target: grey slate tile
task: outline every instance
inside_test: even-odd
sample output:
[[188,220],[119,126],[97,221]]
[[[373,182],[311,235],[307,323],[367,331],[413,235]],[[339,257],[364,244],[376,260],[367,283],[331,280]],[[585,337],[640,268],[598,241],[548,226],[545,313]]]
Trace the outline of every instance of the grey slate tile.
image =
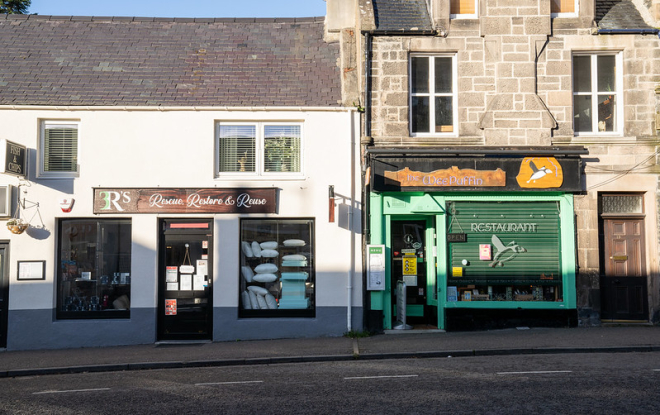
[[42,16],[38,19],[0,19],[0,44],[3,50],[3,63],[0,67],[0,105],[149,105],[172,106],[336,106],[341,98],[340,73],[337,64],[339,44],[323,42],[323,18],[299,19],[259,19],[206,19],[202,22],[189,19],[120,18],[114,17],[78,19],[70,16]]

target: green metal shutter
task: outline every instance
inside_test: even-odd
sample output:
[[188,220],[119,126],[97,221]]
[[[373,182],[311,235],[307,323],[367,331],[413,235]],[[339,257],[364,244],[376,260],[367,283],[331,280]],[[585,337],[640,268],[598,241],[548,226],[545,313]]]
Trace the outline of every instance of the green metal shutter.
[[[555,285],[561,280],[560,241],[560,210],[558,202],[450,202],[448,208],[449,233],[467,233],[467,242],[449,242],[449,285],[481,284],[496,285],[514,284]],[[480,245],[490,245],[490,259],[480,259]],[[456,268],[461,268],[462,277],[454,274]],[[463,265],[463,260],[467,260],[467,265]]]

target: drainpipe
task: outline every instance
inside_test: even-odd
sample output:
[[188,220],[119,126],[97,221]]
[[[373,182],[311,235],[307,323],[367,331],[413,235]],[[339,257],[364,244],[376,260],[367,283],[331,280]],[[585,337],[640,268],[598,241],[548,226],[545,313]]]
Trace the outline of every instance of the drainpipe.
[[352,110],[348,110],[347,113],[351,139],[350,158],[351,165],[350,184],[350,207],[348,213],[348,223],[350,239],[349,248],[350,246],[350,267],[348,272],[347,295],[347,332],[352,331],[352,290],[353,292],[352,281],[354,276],[355,260],[355,231],[353,222],[354,218],[355,198],[356,189],[355,188],[355,179],[356,175],[355,168],[355,159],[356,155],[355,148],[356,143],[355,138],[354,114]]

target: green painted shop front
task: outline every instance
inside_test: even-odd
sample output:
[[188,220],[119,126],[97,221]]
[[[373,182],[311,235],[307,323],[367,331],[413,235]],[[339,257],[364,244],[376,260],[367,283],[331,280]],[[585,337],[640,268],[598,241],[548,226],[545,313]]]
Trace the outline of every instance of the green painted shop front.
[[[584,148],[574,147],[498,149],[486,148],[370,149],[367,154],[368,171],[367,242],[367,303],[370,327],[389,329],[404,327],[396,307],[405,307],[406,323],[416,328],[452,329],[509,327],[520,322],[543,325],[548,322],[565,325],[577,317],[576,280],[576,232],[573,194],[583,191],[583,164],[580,156],[588,153]],[[372,247],[383,256],[372,261]],[[498,325],[481,323],[499,319]]]
[[[371,243],[385,245],[385,290],[370,292],[371,310],[382,310],[384,329],[391,329],[396,321],[396,288],[398,280],[406,280],[408,298],[406,312],[408,321],[428,326],[446,327],[446,313],[447,309],[518,310],[574,310],[576,306],[575,277],[576,273],[573,194],[467,194],[424,192],[420,193],[372,193],[370,201],[371,223]],[[417,263],[415,276],[404,270],[404,258],[414,256]]]

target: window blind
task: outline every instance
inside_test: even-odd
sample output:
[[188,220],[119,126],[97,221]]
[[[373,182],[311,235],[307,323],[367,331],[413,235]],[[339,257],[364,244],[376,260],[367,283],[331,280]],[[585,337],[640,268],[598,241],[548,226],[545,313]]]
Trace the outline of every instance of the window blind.
[[264,128],[264,172],[301,172],[301,129],[299,125],[266,125]]
[[221,125],[219,135],[219,172],[255,172],[256,163],[255,158],[256,126],[252,125]]
[[551,0],[551,13],[575,13],[575,0]]
[[450,14],[476,14],[476,0],[451,0],[450,9]]
[[78,130],[77,125],[57,125],[46,125],[44,135],[44,159],[43,164],[44,172],[77,172]]

